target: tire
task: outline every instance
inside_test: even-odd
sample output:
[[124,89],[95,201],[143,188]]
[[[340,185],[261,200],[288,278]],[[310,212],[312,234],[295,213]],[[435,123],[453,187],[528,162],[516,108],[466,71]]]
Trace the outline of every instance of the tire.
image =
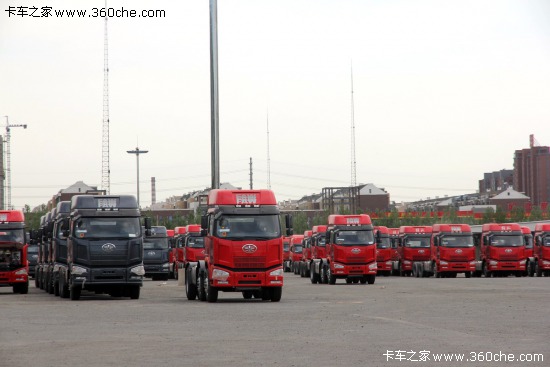
[[406,276],[406,271],[403,270],[403,266],[401,262],[399,264],[399,275],[402,277]]
[[55,281],[54,279],[53,290],[54,297],[55,295],[56,297],[60,295],[59,286],[59,281]]
[[377,276],[370,274],[366,276],[367,282],[370,285],[374,284],[375,282],[376,277]]
[[202,301],[206,301],[206,294],[205,281],[206,275],[205,277],[204,271],[200,271],[199,274],[197,288],[197,295],[199,300]]
[[253,291],[248,290],[246,291],[242,291],[243,298],[246,299],[252,299],[253,293]]
[[174,270],[173,275],[173,279],[178,280],[178,268],[176,267],[176,263],[174,263],[173,268]]
[[329,284],[334,285],[336,282],[336,278],[332,273],[331,269],[329,264],[327,267],[327,274],[328,282]]
[[414,277],[418,277],[418,265],[417,263],[413,263],[412,272],[412,276]]
[[320,283],[324,284],[328,284],[328,282],[327,269],[326,264],[322,264],[324,265],[321,265],[321,271],[320,278],[321,276]]
[[40,288],[38,277],[38,275],[39,274],[35,273],[34,284],[35,284],[35,288]]
[[471,278],[472,275],[471,272],[465,272],[465,277],[467,278]]
[[361,285],[362,284],[366,284],[367,282],[367,276],[363,276],[360,280]]
[[27,282],[22,284],[21,284],[19,288],[19,293],[22,294],[28,294],[29,287],[29,283]]
[[486,278],[490,278],[493,274],[487,269],[487,266],[485,262],[483,265],[483,274]]
[[207,300],[209,303],[213,303],[217,302],[218,298],[218,288],[214,287],[208,279],[206,279],[206,296]]
[[319,283],[319,274],[315,273],[314,269],[314,265],[315,264],[311,263],[309,272],[310,274],[310,280],[312,284],[316,284]]
[[267,301],[271,300],[271,293],[270,288],[264,287],[262,287],[261,294],[261,298],[263,301]]
[[528,263],[527,274],[529,277],[533,277],[535,274],[535,263],[532,261],[531,261]]
[[76,301],[74,300],[79,300],[81,295],[81,286],[71,285],[69,289],[69,292],[70,300]]
[[196,285],[191,283],[191,269],[188,267],[186,270],[185,282],[185,286],[186,296],[188,300],[195,300],[197,297],[197,287]]
[[352,279],[350,278],[346,278],[345,280],[346,284],[351,284],[352,283]]
[[538,264],[538,262],[536,262],[535,267],[535,273],[537,277],[542,277],[543,273],[542,268],[541,270]]
[[140,286],[131,286],[128,291],[129,291],[129,295],[130,299],[139,299],[140,295]]
[[278,302],[281,300],[282,294],[282,287],[273,287],[270,289],[271,297],[271,302]]
[[70,294],[69,290],[65,282],[63,277],[61,277],[59,282],[59,286],[60,290],[59,290],[61,299],[62,298],[69,298]]
[[47,292],[50,294],[55,294],[54,283],[53,275],[49,275],[48,278],[48,283]]

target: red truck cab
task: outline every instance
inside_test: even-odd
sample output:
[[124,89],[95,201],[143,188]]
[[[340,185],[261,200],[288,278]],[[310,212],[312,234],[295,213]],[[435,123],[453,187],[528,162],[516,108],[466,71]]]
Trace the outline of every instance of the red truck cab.
[[187,228],[184,226],[179,226],[174,228],[174,247],[172,250],[174,262],[172,266],[173,269],[174,279],[178,279],[179,275],[179,269],[183,269],[184,259],[184,253],[183,242],[182,240],[187,232]]
[[290,264],[290,236],[284,236],[283,239],[283,268],[284,272],[289,272],[291,271]]
[[[209,192],[207,200],[208,209],[206,215],[201,218],[201,227],[204,232],[205,259],[197,262],[195,266],[189,266],[186,275],[186,288],[188,284],[190,289],[196,289],[200,301],[217,302],[219,291],[228,292],[242,292],[243,298],[248,299],[253,297],[274,302],[280,301],[282,295],[283,279],[283,235],[279,217],[280,213],[274,193],[270,190],[234,190],[214,189]],[[290,218],[287,216],[286,227],[290,227]]]
[[170,250],[169,251],[169,276],[172,280],[174,277],[174,272],[175,256],[176,254],[174,238],[175,232],[173,229],[167,229],[167,234],[169,245]]
[[429,264],[425,264],[424,271],[429,274],[433,274],[436,278],[445,277],[455,277],[459,273],[464,273],[466,278],[470,278],[472,274],[476,269],[475,252],[474,242],[471,227],[466,224],[434,224],[432,228],[431,247],[431,259]]
[[0,287],[12,287],[13,293],[28,294],[28,272],[27,249],[28,247],[25,234],[25,221],[23,212],[18,210],[2,210],[0,213]]
[[326,239],[327,259],[322,273],[322,277],[326,276],[327,280],[329,284],[335,284],[338,278],[346,279],[346,283],[351,283],[374,284],[377,272],[376,251],[376,246],[373,232],[373,228],[370,216],[362,214],[360,215],[329,215]]
[[290,265],[291,269],[294,274],[299,274],[299,266],[302,260],[303,254],[303,241],[304,235],[292,235],[289,242],[290,248]]
[[391,275],[393,262],[392,261],[392,251],[388,227],[382,226],[374,226],[374,234],[376,241],[377,251],[376,249],[377,268],[378,266],[377,273],[379,275],[383,275],[387,276]]
[[480,259],[483,273],[487,278],[495,275],[506,276],[513,273],[517,276],[524,275],[526,263],[525,250],[525,246],[522,229],[519,224],[515,223],[497,224],[496,222],[482,225]]
[[543,276],[550,276],[550,223],[544,224],[536,224],[535,229],[535,242],[533,254],[535,259],[535,265],[533,271],[538,277]]
[[398,250],[399,234],[399,228],[388,228],[389,232],[390,244],[391,249],[392,271],[392,275],[399,275],[399,254]]
[[312,230],[307,230],[304,232],[304,236],[302,244],[303,251],[302,254],[302,259],[299,265],[299,273],[301,277],[310,277],[309,267],[309,263],[312,257],[312,245],[311,247]]
[[311,250],[311,259],[309,263],[309,274],[312,285],[321,282],[320,271],[320,264],[324,261],[326,261],[326,237],[327,225],[317,225],[312,227]]
[[432,232],[432,226],[401,226],[399,229],[399,238],[398,243],[399,263],[398,267],[400,276],[411,276],[415,262],[422,262],[429,261],[431,257],[430,239]]

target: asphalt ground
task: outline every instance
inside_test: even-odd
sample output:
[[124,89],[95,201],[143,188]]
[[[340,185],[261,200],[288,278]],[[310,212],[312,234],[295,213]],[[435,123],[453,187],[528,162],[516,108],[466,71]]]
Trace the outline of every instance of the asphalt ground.
[[[454,279],[378,277],[374,285],[346,284],[340,279],[335,285],[312,285],[309,280],[286,272],[282,301],[277,303],[243,299],[240,293],[220,293],[219,301],[214,304],[186,300],[183,287],[173,280],[165,282],[145,280],[140,299],[117,298],[83,292],[81,300],[72,301],[55,297],[35,288],[32,280],[28,295],[12,294],[11,288],[0,288],[0,367],[57,366],[382,366],[550,366],[550,278],[465,278],[461,275]],[[464,354],[463,360],[434,361],[438,354]],[[539,362],[519,362],[518,358],[535,360]]]

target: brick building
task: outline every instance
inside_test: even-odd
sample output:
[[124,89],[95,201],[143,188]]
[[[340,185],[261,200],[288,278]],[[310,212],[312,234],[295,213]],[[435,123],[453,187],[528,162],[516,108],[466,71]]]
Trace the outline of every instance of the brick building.
[[530,135],[530,148],[515,151],[514,160],[514,189],[524,193],[531,198],[531,204],[539,206],[550,201],[550,147],[546,146],[539,146],[535,142],[533,135]]

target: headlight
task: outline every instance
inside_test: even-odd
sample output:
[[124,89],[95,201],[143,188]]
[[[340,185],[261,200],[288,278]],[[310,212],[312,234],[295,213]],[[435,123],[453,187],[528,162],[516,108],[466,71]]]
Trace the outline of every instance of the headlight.
[[226,281],[230,274],[228,272],[218,269],[214,269],[212,273],[212,277],[214,280],[225,281]]
[[333,265],[335,269],[343,269],[344,267],[345,266],[340,264],[334,263]]
[[87,273],[87,269],[84,268],[76,265],[72,265],[71,269],[71,273],[75,275],[81,275]]
[[488,263],[493,266],[494,266],[498,265],[498,261],[492,260]]
[[134,267],[130,269],[130,272],[139,276],[144,276],[145,274],[145,270],[143,265],[139,265],[139,266]]
[[448,264],[448,262],[444,261],[440,261],[440,265],[445,266],[449,265]]
[[283,269],[281,268],[278,269],[271,272],[270,273],[269,275],[272,276],[283,276]]
[[470,264],[471,265],[475,266],[477,262],[478,261],[473,260],[475,261],[471,261]]
[[26,268],[24,268],[17,270],[15,273],[15,275],[26,275],[28,274]]
[[519,263],[521,265],[525,265],[526,261],[527,260],[520,260]]
[[170,264],[168,263],[164,263],[163,265],[162,263],[162,268],[169,268]]
[[374,270],[377,269],[377,263],[375,262],[370,264],[368,265],[370,266],[368,266],[370,270]]
[[550,265],[550,261],[546,261],[544,260],[542,261],[543,265]]

